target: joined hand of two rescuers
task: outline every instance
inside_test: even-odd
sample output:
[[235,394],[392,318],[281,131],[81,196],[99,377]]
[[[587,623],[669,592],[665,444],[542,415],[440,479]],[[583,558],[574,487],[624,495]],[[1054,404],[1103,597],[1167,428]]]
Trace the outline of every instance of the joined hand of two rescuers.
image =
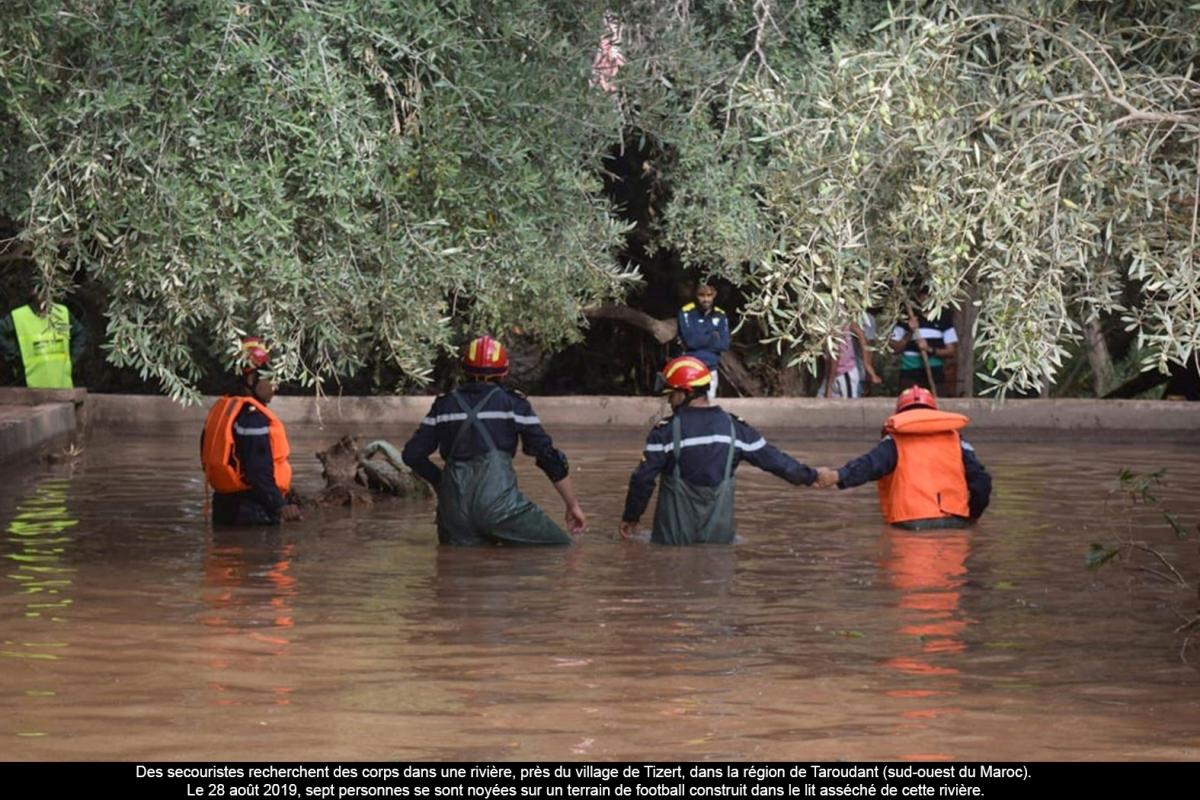
[[817,479],[812,486],[823,489],[834,487],[839,481],[838,470],[822,467],[817,469],[818,475]]
[[[817,469],[818,475],[816,480],[812,485],[813,487],[823,489],[834,487],[838,484],[839,480],[838,471],[830,468],[822,467]],[[618,534],[623,539],[629,539],[636,533],[637,525],[637,521],[621,521],[618,526]]]

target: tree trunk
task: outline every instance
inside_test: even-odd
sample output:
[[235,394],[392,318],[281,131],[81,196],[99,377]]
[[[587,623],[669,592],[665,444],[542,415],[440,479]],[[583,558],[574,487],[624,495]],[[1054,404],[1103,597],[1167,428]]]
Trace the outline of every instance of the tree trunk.
[[651,335],[659,344],[666,344],[675,338],[678,332],[676,319],[659,320],[641,311],[627,306],[610,304],[591,308],[583,310],[585,317],[589,319],[609,319],[635,327]]
[[747,369],[741,359],[729,349],[721,354],[719,368],[722,379],[736,391],[739,396],[761,396],[763,387],[762,382]]
[[1093,374],[1095,395],[1102,398],[1108,389],[1108,384],[1113,372],[1111,356],[1109,352],[1099,320],[1094,319],[1084,324],[1084,334],[1087,347],[1087,355]]
[[[361,450],[355,437],[347,435],[315,455],[322,464],[322,475],[327,485],[310,502],[318,506],[369,505],[381,497],[433,497],[432,488],[399,462],[399,452],[384,441],[373,442]],[[372,461],[372,457],[378,454],[383,455],[383,462]]]
[[[639,310],[623,305],[609,304],[583,310],[587,319],[607,319],[623,323],[639,329],[649,334],[660,344],[666,344],[675,339],[678,333],[677,321],[673,319],[657,319]],[[730,350],[722,353],[719,366],[720,373],[726,384],[741,396],[758,396],[762,394],[762,382],[747,369],[741,359]]]
[[963,306],[955,313],[955,324],[958,341],[955,358],[957,367],[956,378],[956,386],[951,387],[959,397],[973,397],[975,364],[973,341],[973,328],[976,312],[973,302],[975,298],[975,291],[973,287],[968,291],[967,299]]

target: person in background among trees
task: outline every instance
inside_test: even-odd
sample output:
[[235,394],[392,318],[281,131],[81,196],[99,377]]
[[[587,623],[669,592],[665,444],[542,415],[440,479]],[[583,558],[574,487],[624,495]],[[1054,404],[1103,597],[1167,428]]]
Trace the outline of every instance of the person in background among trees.
[[[917,291],[915,314],[902,323],[897,323],[893,328],[890,344],[894,352],[901,355],[900,374],[900,391],[913,386],[919,386],[942,393],[942,385],[944,381],[944,360],[954,355],[958,338],[953,322],[953,312],[947,308],[935,319],[927,318],[923,309],[928,296],[928,287],[921,286]],[[930,386],[924,367],[922,352],[927,356],[935,385]]]
[[825,376],[819,394],[825,397],[834,397],[846,399],[862,397],[866,380],[877,385],[883,381],[873,368],[873,355],[870,344],[862,327],[856,323],[851,323],[842,329],[838,352],[836,358],[828,354],[825,358]]
[[684,347],[684,355],[695,357],[705,364],[711,372],[711,381],[708,386],[707,397],[711,400],[716,398],[718,383],[718,367],[721,355],[730,345],[730,333],[728,319],[724,311],[714,305],[718,293],[714,285],[702,283],[696,287],[695,301],[684,305],[679,312],[677,318],[679,337]]
[[83,354],[87,344],[86,329],[64,304],[52,303],[47,305],[35,288],[29,288],[27,304],[0,318],[0,358],[10,366],[11,376],[16,385],[24,385],[32,389],[69,389],[74,387],[72,375],[73,366]]
[[[859,369],[859,395],[865,397],[867,393],[867,383],[880,384],[882,380],[875,371],[874,364],[874,348],[878,333],[875,315],[879,309],[868,309],[863,313],[860,325],[866,345],[860,345],[858,338],[854,339],[856,363]],[[869,377],[867,369],[868,365],[878,380]]]

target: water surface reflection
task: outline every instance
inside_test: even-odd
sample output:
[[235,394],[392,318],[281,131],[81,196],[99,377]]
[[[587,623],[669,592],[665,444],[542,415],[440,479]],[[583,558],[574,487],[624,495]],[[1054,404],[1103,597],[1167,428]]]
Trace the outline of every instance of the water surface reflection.
[[[1081,565],[1087,547],[1128,524],[1096,497],[1121,467],[1168,468],[1173,479],[1162,498],[1184,518],[1200,518],[1193,452],[1182,446],[1071,447],[1069,455],[1053,443],[976,444],[998,481],[994,505],[981,527],[968,532],[881,531],[873,493],[796,490],[752,471],[738,476],[740,544],[732,547],[662,548],[611,537],[643,431],[560,432],[594,528],[577,547],[534,551],[511,548],[439,549],[427,500],[323,511],[284,528],[216,532],[205,522],[192,434],[164,437],[96,433],[73,473],[31,469],[0,485],[6,579],[0,582],[0,738],[13,759],[553,759],[1200,758],[1200,680],[1178,661],[1168,589],[1130,581],[1120,570],[1090,574]],[[772,439],[810,463],[841,463],[864,443],[808,442],[792,432]],[[298,430],[293,434],[298,486],[317,486],[319,466],[302,458],[342,433]],[[530,463],[519,462],[522,488],[557,513],[555,492]],[[1182,547],[1150,512],[1132,520],[1156,546],[1183,558]]]

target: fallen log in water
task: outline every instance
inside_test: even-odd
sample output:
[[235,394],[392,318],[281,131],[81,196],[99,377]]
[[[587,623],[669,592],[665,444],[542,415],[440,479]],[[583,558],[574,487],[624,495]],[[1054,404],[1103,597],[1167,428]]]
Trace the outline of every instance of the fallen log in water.
[[322,476],[327,484],[310,502],[318,506],[367,505],[382,500],[433,497],[432,487],[402,464],[399,452],[390,443],[378,439],[360,449],[354,436],[346,435],[327,449],[317,452],[316,456],[323,466]]

